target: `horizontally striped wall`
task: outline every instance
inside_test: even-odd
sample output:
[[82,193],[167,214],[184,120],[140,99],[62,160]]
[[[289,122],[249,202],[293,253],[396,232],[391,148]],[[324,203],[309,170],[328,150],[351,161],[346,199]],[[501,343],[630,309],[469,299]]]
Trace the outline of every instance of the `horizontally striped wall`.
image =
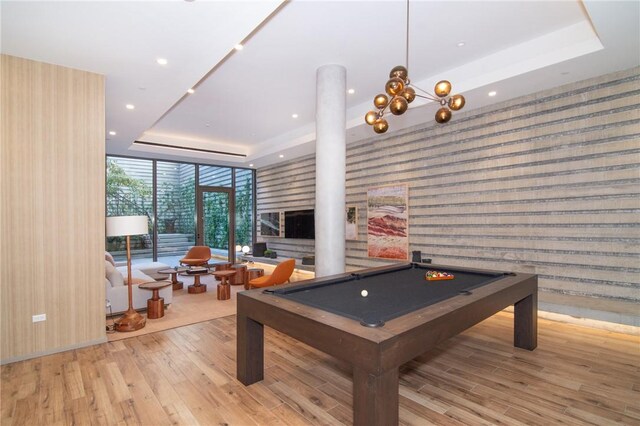
[[[539,273],[541,292],[631,302],[640,301],[640,184],[640,68],[556,88],[454,116],[451,122],[443,126],[429,123],[409,130],[371,138],[349,144],[347,151],[347,204],[358,206],[359,241],[347,241],[347,268],[360,268],[383,264],[380,260],[366,258],[366,188],[401,182],[409,185],[410,211],[410,250],[420,250],[436,263]],[[315,174],[314,156],[257,170],[257,212],[314,207]],[[297,257],[313,253],[313,241],[264,238],[269,246],[286,256]]]

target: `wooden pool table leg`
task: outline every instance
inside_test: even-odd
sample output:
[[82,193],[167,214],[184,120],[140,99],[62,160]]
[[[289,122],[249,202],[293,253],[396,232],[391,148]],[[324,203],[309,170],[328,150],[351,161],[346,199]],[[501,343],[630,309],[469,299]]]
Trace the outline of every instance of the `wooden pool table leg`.
[[353,372],[353,416],[354,426],[382,426],[397,425],[399,420],[399,369],[396,368],[378,375],[372,373],[364,370],[354,365]]
[[237,379],[245,385],[250,385],[256,382],[263,380],[264,372],[264,325],[238,313],[237,319]]
[[529,350],[534,350],[537,346],[537,313],[538,309],[537,296],[536,292],[514,304],[514,346]]

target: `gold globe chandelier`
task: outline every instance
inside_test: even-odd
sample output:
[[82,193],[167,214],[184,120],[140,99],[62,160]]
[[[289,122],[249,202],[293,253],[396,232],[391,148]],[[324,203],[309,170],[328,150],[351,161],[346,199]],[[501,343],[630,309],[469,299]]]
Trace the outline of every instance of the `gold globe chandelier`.
[[437,82],[434,88],[434,95],[421,89],[410,82],[408,75],[409,51],[409,0],[406,0],[406,66],[399,65],[390,70],[389,79],[385,86],[385,93],[380,93],[374,97],[373,103],[377,110],[368,112],[365,116],[365,122],[373,127],[374,131],[379,134],[385,133],[389,127],[388,123],[384,116],[387,110],[394,115],[401,115],[406,112],[410,103],[417,97],[438,102],[441,106],[435,114],[435,121],[440,124],[448,122],[452,116],[452,111],[457,111],[463,108],[465,104],[465,98],[461,95],[449,96],[452,88],[450,81],[444,80]]

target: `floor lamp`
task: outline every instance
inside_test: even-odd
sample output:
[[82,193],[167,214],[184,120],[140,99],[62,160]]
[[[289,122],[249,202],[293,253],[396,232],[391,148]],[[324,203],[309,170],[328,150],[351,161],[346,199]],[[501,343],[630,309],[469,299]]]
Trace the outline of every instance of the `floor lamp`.
[[146,318],[133,309],[132,296],[132,281],[131,264],[130,241],[130,236],[135,235],[148,234],[148,220],[147,216],[115,216],[106,218],[106,237],[125,236],[126,238],[128,298],[129,305],[127,310],[123,315],[115,321],[115,331],[125,332],[134,331],[145,327]]

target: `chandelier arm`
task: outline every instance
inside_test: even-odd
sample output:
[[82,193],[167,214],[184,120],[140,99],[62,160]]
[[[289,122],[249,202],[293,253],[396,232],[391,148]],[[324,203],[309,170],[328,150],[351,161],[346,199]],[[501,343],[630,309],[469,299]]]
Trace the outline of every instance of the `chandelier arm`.
[[430,100],[435,102],[439,102],[440,100],[441,99],[428,95],[421,95],[416,93],[415,96],[421,98]]
[[417,96],[435,101],[440,101],[440,98],[435,97],[435,96],[428,92],[420,88],[414,84],[412,84],[411,87],[418,90],[424,94],[425,95],[421,95],[417,93],[416,92],[416,96]]

